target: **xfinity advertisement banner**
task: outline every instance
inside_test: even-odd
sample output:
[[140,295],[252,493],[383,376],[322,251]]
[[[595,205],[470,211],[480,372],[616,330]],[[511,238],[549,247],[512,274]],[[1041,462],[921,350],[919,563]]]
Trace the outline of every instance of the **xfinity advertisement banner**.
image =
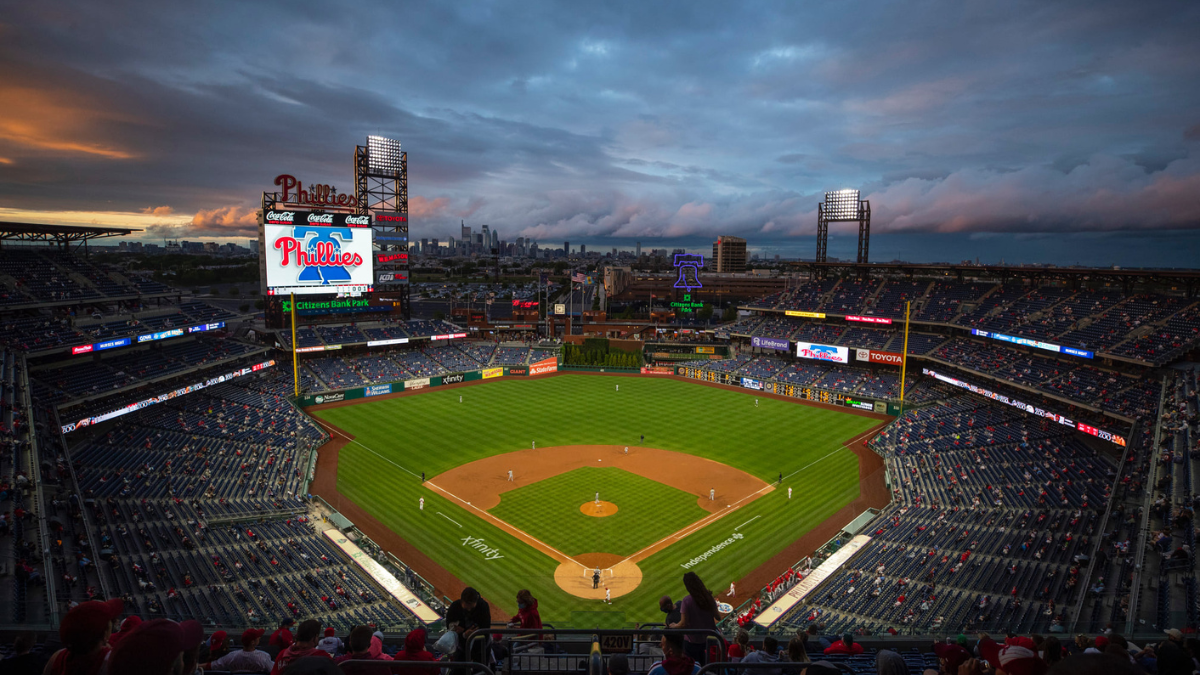
[[374,284],[373,270],[372,229],[364,227],[331,226],[333,215],[271,210],[267,212],[267,222],[264,226],[264,249],[261,253],[265,262],[268,291],[270,295],[331,293],[342,292],[371,292]]
[[790,342],[785,339],[780,339],[761,337],[752,337],[752,347],[782,351],[790,351]]
[[812,343],[798,343],[796,353],[798,357],[825,361],[844,364],[849,362],[849,349],[845,347],[841,347]]

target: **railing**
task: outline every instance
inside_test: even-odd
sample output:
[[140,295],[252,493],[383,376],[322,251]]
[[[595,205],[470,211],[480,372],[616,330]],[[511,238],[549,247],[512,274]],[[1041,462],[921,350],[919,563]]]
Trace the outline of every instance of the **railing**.
[[[27,465],[32,477],[34,505],[32,509],[37,513],[38,531],[43,558],[46,601],[48,602],[49,622],[53,625],[59,625],[59,610],[56,594],[56,576],[52,567],[50,541],[48,529],[42,478],[40,471],[41,464],[33,409],[31,389],[27,372],[25,355],[21,354],[19,363],[18,379],[13,382],[19,384],[22,392],[20,404],[24,409],[25,419],[31,422],[24,428],[28,436],[27,450],[30,460]],[[97,569],[103,587],[103,574]],[[88,532],[89,540],[95,545],[95,541]]]
[[[604,639],[609,637],[624,641],[629,651],[633,651],[637,642],[646,642],[635,639],[636,634],[650,632],[643,629],[558,629],[544,627],[536,630],[515,628],[478,630],[468,638],[465,647],[465,653],[469,655],[484,647],[483,641],[495,634],[502,636],[516,636],[509,643],[517,646],[538,644],[563,646],[564,642],[541,640],[534,638],[520,639],[520,636],[529,636],[532,632],[544,636],[587,636],[591,638],[592,646],[589,655],[589,665],[592,669],[597,666],[598,657],[600,652],[599,645]],[[704,636],[706,648],[713,642],[719,645],[721,655],[728,652],[728,643],[724,635],[715,629],[654,629],[653,634],[658,635]],[[511,656],[506,663],[505,673],[511,672]],[[603,675],[605,670],[588,670],[596,675]],[[572,642],[585,642],[584,639]]]
[[1135,545],[1135,554],[1133,570],[1137,580],[1130,589],[1125,634],[1132,634],[1137,625],[1136,620],[1139,609],[1139,598],[1141,589],[1146,580],[1144,573],[1145,552],[1149,541],[1151,507],[1158,478],[1158,449],[1161,443],[1162,431],[1162,415],[1167,389],[1167,376],[1164,375],[1156,417],[1153,444],[1149,451],[1150,467],[1145,484],[1147,494],[1142,508],[1141,519]]

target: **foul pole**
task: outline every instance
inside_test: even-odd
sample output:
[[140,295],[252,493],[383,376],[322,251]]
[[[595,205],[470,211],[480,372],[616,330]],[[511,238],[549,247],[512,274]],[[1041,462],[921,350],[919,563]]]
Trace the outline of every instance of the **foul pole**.
[[294,384],[294,395],[298,398],[300,394],[300,383],[298,375],[297,345],[296,338],[296,307],[295,296],[294,292],[290,294],[291,302],[291,335]]
[[900,414],[903,415],[905,399],[906,371],[908,351],[907,350],[909,331],[909,325],[911,301],[906,301],[906,308],[903,347],[901,370],[900,410]]

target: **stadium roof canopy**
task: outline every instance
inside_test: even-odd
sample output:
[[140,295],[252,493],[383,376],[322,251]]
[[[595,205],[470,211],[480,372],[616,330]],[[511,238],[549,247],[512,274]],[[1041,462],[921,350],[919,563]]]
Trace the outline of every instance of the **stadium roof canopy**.
[[125,236],[142,230],[130,228],[118,228],[91,226],[72,226],[41,224],[6,222],[0,221],[0,241],[24,241],[52,243],[67,246],[74,242],[85,242],[89,240],[119,236]]

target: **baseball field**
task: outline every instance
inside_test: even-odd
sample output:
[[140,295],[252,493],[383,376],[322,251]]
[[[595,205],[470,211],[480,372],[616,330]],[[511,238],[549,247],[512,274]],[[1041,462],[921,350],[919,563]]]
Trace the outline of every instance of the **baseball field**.
[[[310,409],[335,438],[322,452],[314,489],[390,549],[451,595],[463,584],[474,586],[494,605],[494,621],[515,613],[516,591],[527,587],[539,600],[543,620],[559,626],[614,626],[662,620],[656,603],[660,595],[681,596],[683,572],[695,571],[722,600],[736,606],[768,572],[771,578],[807,552],[796,554],[798,540],[827,532],[832,518],[860,509],[860,461],[854,450],[882,421],[878,418],[741,390],[667,378],[563,374],[539,378],[506,378]],[[731,582],[740,583],[734,595],[726,596]]]

